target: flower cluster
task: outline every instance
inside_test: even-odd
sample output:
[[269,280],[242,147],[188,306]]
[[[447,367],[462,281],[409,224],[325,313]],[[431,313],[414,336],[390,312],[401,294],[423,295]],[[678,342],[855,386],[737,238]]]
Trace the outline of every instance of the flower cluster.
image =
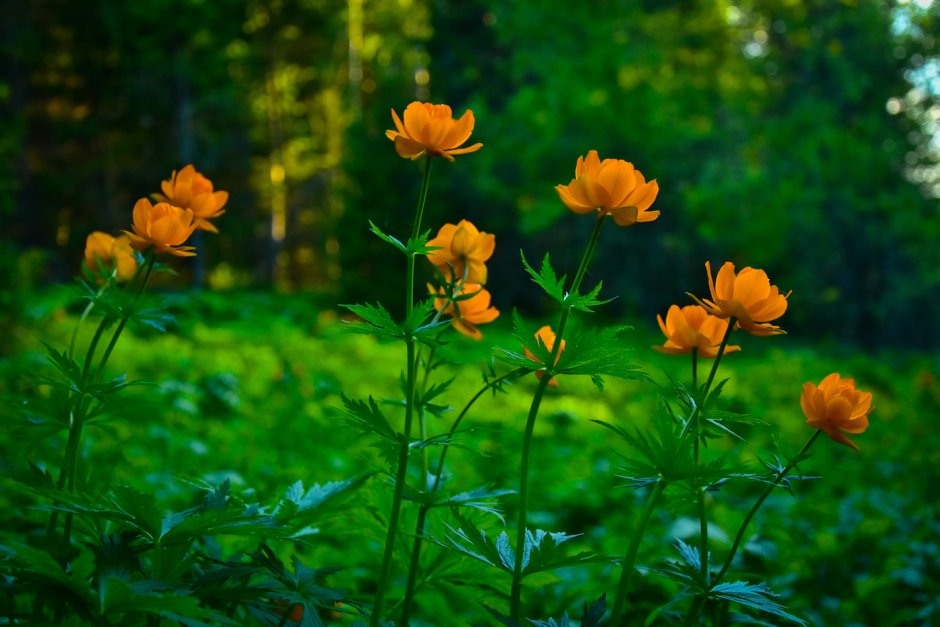
[[86,268],[95,275],[112,275],[118,282],[132,279],[139,265],[131,250],[152,251],[156,254],[169,254],[175,256],[195,256],[195,247],[184,245],[196,230],[219,231],[209,220],[224,214],[222,208],[228,200],[228,192],[214,190],[213,183],[199,172],[190,164],[172,174],[170,179],[162,181],[162,194],[154,194],[155,206],[146,198],[139,199],[133,209],[131,230],[126,230],[117,238],[102,232],[94,232],[88,236],[84,255]]

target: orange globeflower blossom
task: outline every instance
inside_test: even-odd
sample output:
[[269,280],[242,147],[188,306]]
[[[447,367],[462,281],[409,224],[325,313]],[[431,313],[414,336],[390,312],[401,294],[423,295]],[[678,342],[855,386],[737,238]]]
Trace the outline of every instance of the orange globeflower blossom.
[[170,179],[162,181],[161,186],[163,194],[155,193],[152,197],[159,202],[165,202],[184,209],[192,209],[194,216],[194,221],[198,229],[215,233],[219,231],[209,220],[220,216],[226,212],[222,208],[228,200],[228,191],[214,191],[213,184],[210,180],[196,170],[193,165],[189,163],[178,172],[174,170]]
[[396,130],[386,130],[386,136],[394,142],[396,151],[399,156],[414,160],[427,153],[432,157],[441,156],[450,161],[454,161],[453,155],[470,153],[479,150],[484,144],[477,143],[467,147],[460,148],[470,137],[475,121],[472,111],[468,109],[458,120],[454,120],[451,108],[447,105],[437,105],[415,101],[408,105],[403,113],[404,123],[393,108],[391,111]]
[[496,319],[500,312],[495,308],[490,306],[491,300],[491,294],[479,284],[468,283],[463,285],[457,297],[471,295],[467,298],[461,298],[454,303],[447,300],[445,291],[434,292],[432,286],[428,286],[432,293],[435,294],[434,307],[439,311],[443,309],[442,313],[453,317],[452,326],[460,333],[476,340],[480,340],[483,336],[476,325],[488,323]]
[[[714,358],[717,354],[719,346],[728,326],[728,321],[709,314],[703,307],[696,305],[689,305],[681,308],[673,304],[667,312],[665,324],[661,315],[657,315],[657,321],[667,340],[662,346],[653,346],[655,350],[668,354],[690,354],[693,349],[697,349],[697,356],[704,358]],[[740,346],[725,345],[724,354],[740,351]]]
[[575,213],[584,214],[597,210],[600,216],[610,214],[619,226],[630,226],[638,222],[651,222],[659,217],[660,211],[647,211],[657,197],[659,190],[657,180],[647,182],[641,172],[630,163],[619,159],[599,159],[597,151],[591,149],[585,157],[578,157],[574,179],[567,185],[557,185],[556,189],[562,202]]
[[[535,334],[537,342],[544,347],[550,354],[554,349],[556,336],[551,327],[546,325],[539,329]],[[555,360],[556,365],[565,349],[566,341],[562,339],[560,348]],[[525,356],[534,361],[540,361],[533,353],[523,346]],[[548,383],[549,386],[557,388],[558,384],[556,377],[552,377]],[[545,372],[540,370],[535,372],[536,377],[541,381]]]
[[713,281],[709,262],[706,262],[711,300],[692,297],[710,313],[720,318],[736,317],[738,327],[754,335],[766,336],[786,333],[780,327],[767,323],[782,316],[787,308],[787,299],[791,293],[781,294],[777,286],[772,285],[765,271],[746,267],[736,274],[732,262],[726,262],[721,268]]
[[115,279],[119,281],[128,281],[135,275],[138,265],[131,246],[130,239],[125,235],[114,237],[107,233],[96,231],[88,235],[84,254],[85,263],[89,271],[97,275],[108,275],[114,272]]
[[868,415],[872,409],[872,393],[857,390],[853,379],[842,379],[839,373],[832,373],[823,379],[818,387],[811,382],[804,383],[801,398],[801,406],[809,425],[822,430],[833,440],[857,451],[858,447],[842,433],[859,434],[865,431],[869,425]]
[[461,281],[466,270],[465,282],[483,284],[487,281],[487,270],[485,263],[493,254],[495,246],[495,236],[478,230],[472,223],[462,219],[458,224],[445,224],[439,231],[437,236],[428,242],[428,246],[435,246],[440,248],[427,254],[428,258],[448,280],[452,270],[455,281]]
[[130,238],[132,247],[138,250],[145,250],[153,246],[157,255],[164,252],[177,256],[195,256],[194,247],[182,245],[196,229],[193,211],[189,209],[184,209],[165,203],[152,204],[145,198],[141,198],[135,205],[133,212],[133,233],[125,231]]

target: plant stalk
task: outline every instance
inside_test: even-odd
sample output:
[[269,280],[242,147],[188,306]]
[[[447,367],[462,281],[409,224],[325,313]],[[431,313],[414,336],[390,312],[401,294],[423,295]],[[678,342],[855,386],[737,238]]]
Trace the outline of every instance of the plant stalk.
[[[374,627],[379,625],[384,597],[387,590],[402,504],[405,483],[407,478],[407,471],[411,432],[415,409],[415,397],[417,372],[415,340],[413,336],[405,339],[407,349],[406,360],[406,407],[403,431],[400,435],[399,452],[393,498],[379,579],[369,624]],[[418,236],[427,198],[432,161],[430,154],[426,154],[424,175],[411,235],[412,241]],[[414,307],[414,286],[415,254],[410,252],[407,256],[406,275],[405,318],[409,317]]]
[[666,482],[660,479],[647,497],[645,506],[635,530],[627,551],[621,563],[622,570],[615,600],[612,611],[611,618],[607,624],[611,627],[618,627],[621,621],[628,592],[633,573],[638,550],[647,525],[666,487]]
[[[564,333],[571,310],[571,304],[565,303],[562,307],[562,311],[550,357],[535,392],[527,419],[524,435],[520,468],[519,507],[515,551],[515,556],[510,595],[510,620],[520,621],[523,560],[525,549],[527,518],[528,478],[528,467],[532,436],[541,401],[548,384],[554,375],[557,359],[560,354]],[[605,215],[601,214],[597,219],[594,229],[575,276],[569,294],[576,296],[597,245]]]
[[800,451],[767,487],[752,507],[742,523],[732,545],[728,555],[721,569],[714,578],[715,586],[719,583],[728,570],[743,539],[744,534],[751,520],[766,499],[800,460],[804,459],[805,455],[823,431],[818,429],[810,438]]

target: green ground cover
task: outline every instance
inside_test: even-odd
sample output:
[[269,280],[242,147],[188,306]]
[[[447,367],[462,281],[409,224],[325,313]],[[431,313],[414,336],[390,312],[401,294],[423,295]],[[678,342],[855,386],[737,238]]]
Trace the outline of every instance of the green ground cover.
[[[402,346],[344,332],[341,315],[322,298],[302,295],[184,293],[165,295],[177,320],[166,334],[139,328],[121,340],[108,370],[153,383],[128,389],[111,419],[86,432],[87,486],[127,485],[156,494],[162,508],[188,507],[195,497],[192,482],[231,480],[233,492],[271,505],[298,479],[306,486],[353,478],[381,468],[380,452],[344,419],[341,396],[394,398],[403,361]],[[767,580],[793,612],[819,625],[927,625],[939,615],[937,476],[940,449],[934,425],[940,401],[935,358],[912,354],[865,355],[839,346],[808,346],[786,336],[760,341],[743,336],[744,351],[726,357],[719,376],[731,379],[722,398],[724,410],[744,412],[767,424],[741,427],[744,443],[720,439],[705,455],[731,453],[748,473],[761,471],[757,453],[778,446],[781,456],[793,455],[810,434],[798,405],[801,385],[837,370],[874,393],[876,407],[868,432],[856,438],[859,454],[823,438],[800,470],[822,478],[795,485],[796,499],[781,490],[768,501],[750,529],[737,573]],[[621,556],[644,492],[623,487],[618,472],[626,446],[590,419],[644,429],[669,378],[688,379],[688,362],[650,350],[663,340],[654,325],[639,319],[631,338],[636,358],[657,384],[609,380],[602,393],[585,377],[565,377],[545,401],[536,429],[531,468],[531,525],[583,535],[572,542],[573,549]],[[281,560],[297,553],[311,567],[342,566],[330,582],[367,601],[380,555],[390,494],[387,478],[377,473],[345,498],[314,535],[297,542],[273,542]],[[495,396],[485,395],[467,415],[459,445],[448,457],[448,477],[454,488],[515,488],[522,428],[536,380],[530,375]],[[486,623],[479,599],[495,606],[508,585],[452,551],[432,546],[424,555],[432,573],[419,589],[414,624],[439,624],[440,616],[461,616],[459,623]],[[55,346],[67,344],[78,313],[65,290],[37,296],[15,336],[19,350],[1,363],[0,391],[8,398],[37,391],[29,377],[47,368],[40,339]],[[580,606],[616,586],[617,568],[604,564],[560,569],[529,580],[528,602],[545,616],[580,615]],[[448,332],[447,355],[456,365],[433,375],[442,380],[457,375],[445,402],[459,409],[482,386],[481,369],[495,344],[514,347],[506,316],[478,343]],[[661,568],[676,538],[691,541],[699,531],[693,503],[677,495],[655,516],[637,562],[646,568]],[[714,551],[722,554],[761,486],[732,480],[709,495]],[[30,474],[29,463],[57,467],[65,443],[55,437],[32,443],[27,432],[4,430],[0,444],[3,475],[18,480]],[[675,584],[646,570],[631,596],[638,624],[673,597]],[[3,540],[11,540],[41,517],[8,482],[0,494]],[[453,521],[438,510],[430,534],[443,539]],[[473,516],[487,530],[503,528],[497,516]],[[452,414],[445,413],[430,433],[447,431]],[[511,521],[515,498],[507,496],[500,507]],[[250,539],[229,539],[226,546],[250,548]],[[413,512],[406,507],[404,529],[413,529]]]

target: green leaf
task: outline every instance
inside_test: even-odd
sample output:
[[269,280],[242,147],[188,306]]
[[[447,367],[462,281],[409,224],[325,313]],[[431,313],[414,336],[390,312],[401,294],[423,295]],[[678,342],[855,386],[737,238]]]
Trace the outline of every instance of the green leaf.
[[348,422],[359,428],[365,434],[377,436],[389,442],[398,443],[399,439],[395,431],[380,410],[372,396],[368,397],[368,402],[354,400],[342,395],[342,400],[346,410]]
[[398,239],[385,233],[370,220],[369,219],[370,231],[386,242],[392,245],[404,254],[408,254],[408,250],[404,244]]
[[549,253],[544,256],[540,270],[536,271],[527,261],[522,251],[520,250],[523,265],[527,273],[532,277],[533,281],[537,284],[551,297],[563,305],[565,302],[564,284],[567,276],[557,277],[555,272],[550,263]]
[[79,389],[83,384],[82,368],[67,355],[65,351],[60,352],[45,342],[41,342],[46,349],[47,358],[61,375]]
[[436,500],[431,503],[431,507],[443,507],[447,506],[460,507],[468,507],[491,514],[499,518],[501,522],[505,523],[502,517],[502,512],[498,505],[497,499],[507,495],[517,493],[513,490],[503,489],[495,489],[485,486]]
[[708,593],[709,597],[728,600],[778,617],[799,625],[807,625],[807,622],[787,612],[786,607],[778,602],[778,597],[765,583],[751,584],[741,581],[727,583],[721,583],[713,587]]
[[600,282],[589,292],[582,294],[570,293],[566,295],[565,304],[573,309],[591,313],[595,307],[611,302],[612,299],[602,300],[597,298],[602,288],[602,282]]
[[341,305],[363,320],[347,322],[345,328],[355,333],[376,335],[380,337],[387,337],[397,339],[405,337],[402,327],[395,323],[391,316],[380,302],[375,305],[365,304]]
[[100,611],[102,616],[116,617],[126,613],[140,613],[153,614],[189,627],[202,627],[208,622],[221,625],[240,625],[223,615],[202,606],[199,598],[187,594],[185,590],[176,590],[172,593],[160,594],[148,591],[137,585],[133,585],[114,577],[102,579],[99,585]]
[[611,376],[627,380],[651,382],[651,378],[636,365],[629,362],[628,357],[632,350],[624,339],[626,333],[633,330],[629,327],[618,326],[595,329],[586,328],[575,331],[566,341],[566,348],[561,354],[556,367],[556,374],[600,376]]

